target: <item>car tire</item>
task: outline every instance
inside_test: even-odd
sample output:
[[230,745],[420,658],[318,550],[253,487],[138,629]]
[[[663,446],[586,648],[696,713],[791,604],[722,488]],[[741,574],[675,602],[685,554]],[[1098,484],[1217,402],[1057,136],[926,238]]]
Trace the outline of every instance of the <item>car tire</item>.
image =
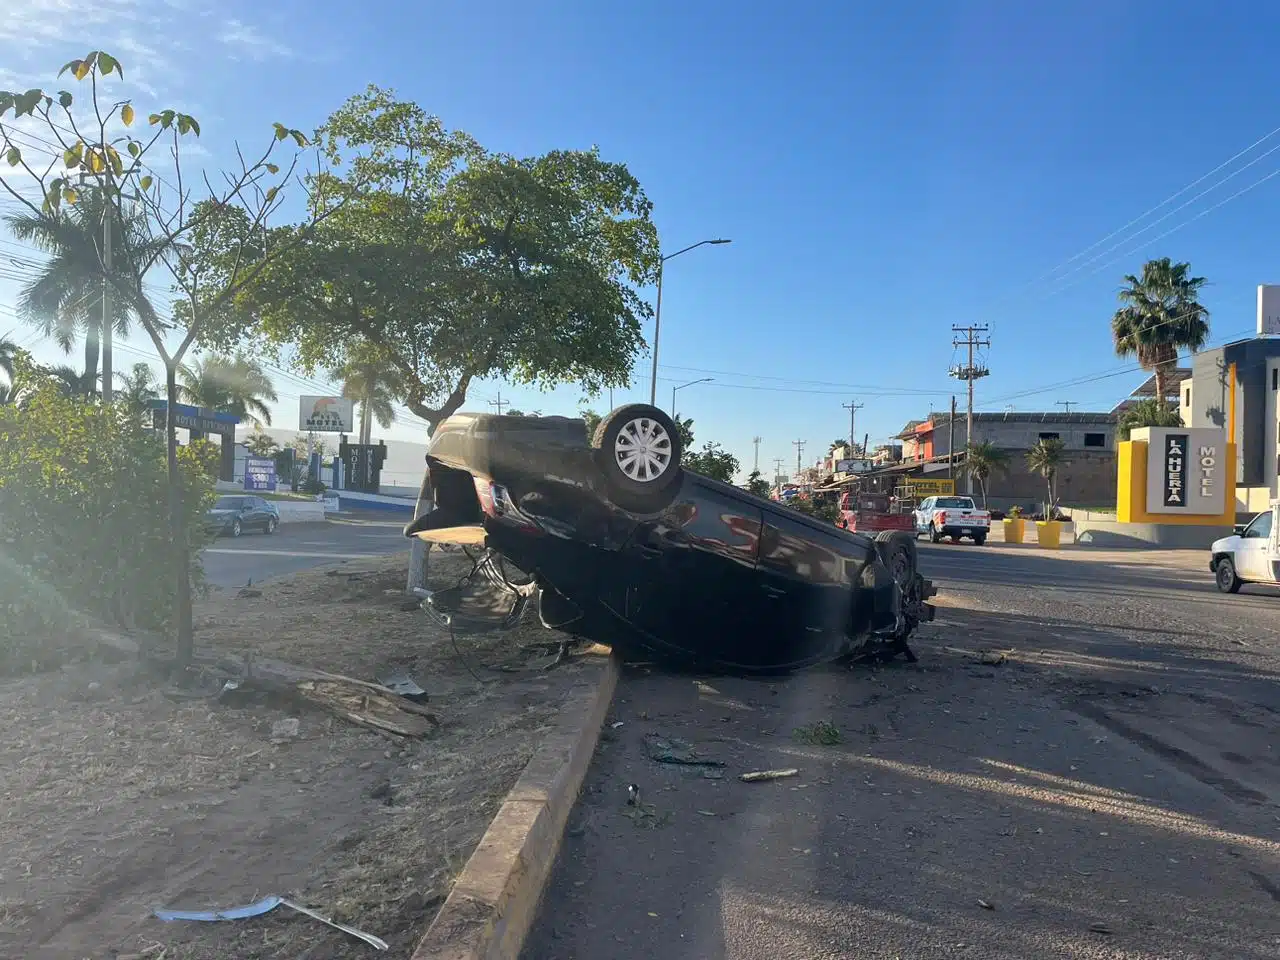
[[1215,573],[1215,582],[1220,592],[1233,594],[1238,593],[1244,582],[1238,577],[1232,558],[1224,556],[1219,561]]
[[934,544],[940,543],[943,538],[941,530],[936,525],[931,523],[929,530],[929,534],[930,542]]
[[230,529],[230,536],[234,538],[241,536],[242,530],[241,521],[238,519],[234,519]]
[[973,538],[975,545],[981,546],[985,544],[987,538],[987,534],[976,534]]
[[880,531],[875,538],[876,548],[881,560],[889,570],[900,587],[905,587],[916,574],[918,570],[918,553],[915,539],[905,531]]
[[265,528],[265,535],[273,535],[278,525],[277,519],[273,517],[268,519]]
[[615,410],[602,420],[597,428],[592,445],[595,449],[611,495],[619,495],[628,502],[644,504],[656,502],[679,481],[681,474],[682,443],[676,423],[664,411],[647,404],[630,404]]

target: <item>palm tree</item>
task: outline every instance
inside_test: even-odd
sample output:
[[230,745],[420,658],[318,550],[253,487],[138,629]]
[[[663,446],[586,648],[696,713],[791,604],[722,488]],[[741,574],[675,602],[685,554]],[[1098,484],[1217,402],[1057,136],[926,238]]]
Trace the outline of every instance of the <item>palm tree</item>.
[[159,384],[150,365],[144,361],[133,364],[130,374],[116,373],[115,376],[120,385],[115,395],[115,400],[126,406],[131,412],[141,416],[148,410],[150,401],[159,398]]
[[1132,430],[1141,427],[1174,427],[1183,425],[1179,412],[1159,402],[1155,397],[1136,401],[1124,410],[1117,421],[1117,429],[1121,440],[1128,440]]
[[1064,441],[1058,439],[1042,439],[1026,453],[1026,461],[1029,469],[1038,473],[1046,479],[1048,496],[1045,512],[1045,519],[1051,519],[1056,502],[1056,481],[1059,470],[1066,465]]
[[256,457],[268,457],[273,455],[279,447],[278,442],[258,426],[255,427],[245,440],[245,445],[250,454]]
[[389,428],[396,418],[393,404],[403,392],[403,377],[372,347],[362,344],[352,350],[346,363],[330,372],[333,378],[342,380],[342,396],[360,403],[360,414],[359,444],[371,444],[372,423],[375,419],[383,429]]
[[[32,244],[50,255],[37,276],[19,291],[18,314],[69,353],[84,334],[84,373],[97,381],[103,314],[103,270],[101,254],[105,217],[118,215],[115,204],[104,200],[102,192],[88,189],[74,204],[66,204],[54,215],[13,214],[5,217],[6,225],[17,240]],[[146,233],[146,217],[138,213],[113,227],[113,274],[127,285],[137,272],[131,260],[141,264],[152,257],[159,244]],[[112,300],[112,328],[120,336],[128,335],[132,312],[126,298],[117,294]],[[104,356],[104,369],[110,367],[110,355]]]
[[1008,452],[996,446],[989,441],[983,441],[972,445],[967,449],[962,471],[977,480],[982,494],[984,510],[987,508],[988,493],[987,482],[992,475],[1004,472],[1007,468]]
[[270,379],[258,361],[242,356],[233,358],[212,355],[180,367],[178,375],[181,381],[179,392],[183,401],[198,406],[233,414],[250,423],[271,425],[269,403],[278,401],[278,396]]
[[82,373],[72,366],[64,364],[46,368],[48,375],[53,378],[60,392],[65,396],[72,398],[92,399],[98,395],[98,378],[96,373]]
[[1125,285],[1117,295],[1123,305],[1112,317],[1112,329],[1116,353],[1122,357],[1136,357],[1141,367],[1155,374],[1156,399],[1161,407],[1166,405],[1165,391],[1169,366],[1177,361],[1179,352],[1184,349],[1194,352],[1202,347],[1209,337],[1208,310],[1198,300],[1199,291],[1207,281],[1202,277],[1190,277],[1188,262],[1173,263],[1169,257],[1144,263],[1141,276],[1125,275]]
[[0,368],[12,382],[15,372],[14,361],[19,348],[16,342],[9,338],[9,334],[0,335]]

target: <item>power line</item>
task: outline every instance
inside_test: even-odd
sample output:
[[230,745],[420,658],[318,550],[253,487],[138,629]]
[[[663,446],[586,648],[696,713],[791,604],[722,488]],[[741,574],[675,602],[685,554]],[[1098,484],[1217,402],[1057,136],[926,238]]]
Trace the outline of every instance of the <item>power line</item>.
[[[990,347],[991,343],[989,338],[984,339],[980,336],[989,332],[989,326],[985,325],[952,326],[953,334],[964,334],[964,340],[953,336],[953,347],[966,346],[968,351],[968,359],[966,367],[953,367],[950,372],[953,377],[966,381],[968,397],[966,432],[966,450],[972,448],[974,403],[974,384],[977,379],[988,376],[990,372],[987,367],[975,365],[975,348],[983,346]],[[973,480],[972,473],[967,472],[966,492],[971,495]]]
[[1078,407],[1079,403],[1072,401],[1058,401],[1054,404],[1065,408],[1064,412],[1068,415],[1070,414],[1070,409],[1073,405]]

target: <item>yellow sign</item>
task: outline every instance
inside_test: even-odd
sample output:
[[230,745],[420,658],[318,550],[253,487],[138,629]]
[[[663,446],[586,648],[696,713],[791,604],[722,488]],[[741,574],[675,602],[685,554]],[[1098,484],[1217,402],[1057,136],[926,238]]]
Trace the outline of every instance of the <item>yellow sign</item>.
[[920,497],[943,495],[953,495],[955,491],[954,479],[939,479],[907,478],[903,483],[913,496]]

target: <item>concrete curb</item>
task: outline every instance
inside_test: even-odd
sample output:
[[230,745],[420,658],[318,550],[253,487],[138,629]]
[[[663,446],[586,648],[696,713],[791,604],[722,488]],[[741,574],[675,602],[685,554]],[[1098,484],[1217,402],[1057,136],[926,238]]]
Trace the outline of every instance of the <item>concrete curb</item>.
[[619,660],[610,655],[595,679],[577,684],[567,695],[554,727],[535,752],[499,810],[440,911],[412,955],[411,960],[517,960],[532,923],[558,851],[566,823],[590,764],[619,676]]

